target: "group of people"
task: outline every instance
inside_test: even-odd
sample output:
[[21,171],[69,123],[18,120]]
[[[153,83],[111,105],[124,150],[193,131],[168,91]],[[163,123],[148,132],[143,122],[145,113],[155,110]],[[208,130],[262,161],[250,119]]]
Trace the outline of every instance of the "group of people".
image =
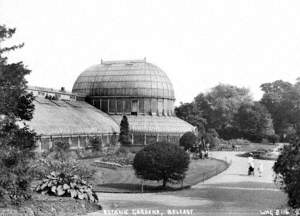
[[[255,162],[253,156],[252,152],[251,154],[250,152],[248,159],[248,166],[249,164],[248,170],[248,174],[249,176],[252,175],[254,176],[255,174]],[[263,163],[261,162],[259,162],[257,170],[258,172],[258,176],[261,177],[262,177],[263,171]]]

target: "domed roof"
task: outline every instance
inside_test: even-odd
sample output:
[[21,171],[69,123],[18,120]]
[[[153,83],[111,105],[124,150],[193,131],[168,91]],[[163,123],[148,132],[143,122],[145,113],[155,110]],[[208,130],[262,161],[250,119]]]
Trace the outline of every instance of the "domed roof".
[[126,61],[101,61],[101,64],[95,65],[90,67],[80,74],[74,84],[72,91],[74,93],[79,93],[88,96],[98,96],[127,97],[148,97],[169,99],[174,100],[174,92],[172,84],[164,71],[163,71],[158,67],[150,63],[146,62],[146,60],[130,60]]

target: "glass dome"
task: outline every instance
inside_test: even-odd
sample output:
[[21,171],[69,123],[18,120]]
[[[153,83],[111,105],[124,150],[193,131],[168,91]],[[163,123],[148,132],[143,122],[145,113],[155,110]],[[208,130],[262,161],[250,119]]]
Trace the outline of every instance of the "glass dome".
[[95,65],[90,67],[80,74],[74,84],[72,92],[82,94],[86,96],[117,97],[140,97],[157,98],[175,100],[173,86],[166,74],[166,73],[156,66],[143,60],[129,60],[127,61],[101,61],[101,64]]

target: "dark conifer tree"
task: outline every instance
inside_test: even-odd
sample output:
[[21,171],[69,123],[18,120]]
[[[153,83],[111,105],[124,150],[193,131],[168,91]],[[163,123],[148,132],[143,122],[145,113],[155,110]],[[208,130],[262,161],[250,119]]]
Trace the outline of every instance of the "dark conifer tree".
[[130,136],[129,131],[129,125],[127,117],[124,115],[121,121],[120,126],[120,132],[119,141],[122,145],[127,146],[131,144]]

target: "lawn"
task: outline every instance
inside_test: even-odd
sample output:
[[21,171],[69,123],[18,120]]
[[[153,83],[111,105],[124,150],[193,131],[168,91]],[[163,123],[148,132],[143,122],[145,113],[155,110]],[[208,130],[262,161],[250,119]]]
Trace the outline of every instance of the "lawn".
[[[97,170],[91,183],[94,185],[94,189],[99,192],[123,192],[127,193],[134,192],[141,192],[141,185],[142,181],[135,176],[134,170],[130,167],[124,168],[112,169],[97,167],[93,167]],[[188,187],[196,184],[221,172],[227,168],[227,164],[222,161],[214,159],[207,159],[205,160],[192,160],[189,167],[186,177],[183,183],[183,187]],[[144,192],[151,192],[162,189],[159,186],[163,183],[162,182],[152,181],[143,181],[144,186],[143,188]],[[175,184],[171,185],[169,184],[168,190],[176,190],[181,188],[181,184]],[[88,163],[91,164],[93,160],[89,160]]]
[[267,144],[255,143],[251,143],[248,145],[240,145],[240,151],[254,151],[260,149],[272,150],[273,149],[276,147],[276,143],[275,145],[271,144]]

